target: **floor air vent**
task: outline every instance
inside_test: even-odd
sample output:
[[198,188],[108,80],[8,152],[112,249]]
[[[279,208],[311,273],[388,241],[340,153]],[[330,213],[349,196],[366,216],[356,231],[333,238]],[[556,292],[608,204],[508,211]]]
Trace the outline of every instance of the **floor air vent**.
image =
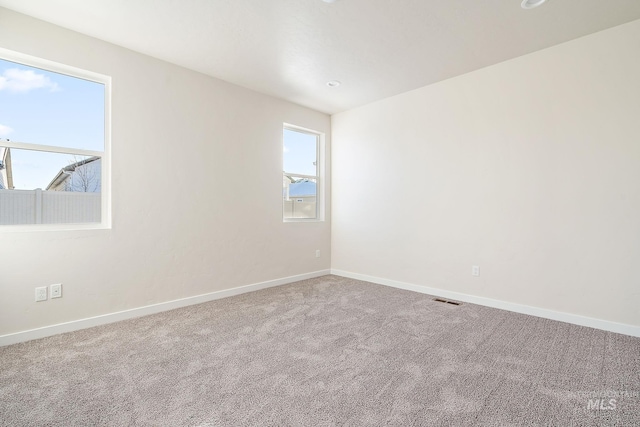
[[434,298],[434,301],[444,303],[453,305],[460,306],[462,303],[454,301],[447,300],[440,298]]

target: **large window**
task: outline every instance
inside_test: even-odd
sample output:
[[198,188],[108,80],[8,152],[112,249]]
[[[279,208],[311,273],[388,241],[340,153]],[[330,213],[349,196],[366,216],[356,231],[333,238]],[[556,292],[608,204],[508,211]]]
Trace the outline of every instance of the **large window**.
[[283,220],[316,220],[321,219],[321,208],[322,202],[321,191],[320,157],[322,142],[322,134],[291,125],[285,125],[283,131]]
[[109,117],[110,77],[0,49],[0,230],[49,228],[98,228],[110,226],[109,185],[110,180],[109,135]]

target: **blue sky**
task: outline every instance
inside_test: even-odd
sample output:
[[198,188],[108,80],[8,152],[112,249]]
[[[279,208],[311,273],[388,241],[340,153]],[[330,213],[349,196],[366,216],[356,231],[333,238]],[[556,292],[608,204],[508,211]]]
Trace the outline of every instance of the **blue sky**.
[[316,136],[305,133],[293,131],[288,129],[284,129],[283,163],[284,167],[284,171],[308,175],[316,175],[316,166],[313,164],[316,160]]
[[[104,85],[7,61],[0,59],[0,141],[8,139],[12,141],[102,151],[104,147]],[[60,169],[74,160],[71,155],[12,149],[12,158],[14,185],[16,189],[45,188]]]

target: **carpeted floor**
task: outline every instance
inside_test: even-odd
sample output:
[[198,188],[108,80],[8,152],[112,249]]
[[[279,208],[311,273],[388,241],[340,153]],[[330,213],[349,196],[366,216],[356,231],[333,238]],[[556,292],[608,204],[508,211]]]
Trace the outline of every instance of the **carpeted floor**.
[[436,302],[429,296],[334,276],[327,276],[132,320],[0,348],[0,426],[130,426],[334,426],[640,426],[640,339],[469,304],[457,306]]

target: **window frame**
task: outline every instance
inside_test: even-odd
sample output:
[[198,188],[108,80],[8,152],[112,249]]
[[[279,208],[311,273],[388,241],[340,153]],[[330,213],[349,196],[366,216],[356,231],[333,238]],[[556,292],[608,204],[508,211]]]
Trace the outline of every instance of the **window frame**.
[[98,151],[36,144],[24,141],[12,141],[0,140],[0,145],[9,148],[83,156],[98,156],[101,160],[101,222],[97,223],[26,224],[12,225],[0,225],[0,232],[25,231],[83,230],[112,229],[111,202],[111,77],[106,75],[82,69],[41,58],[2,48],[0,48],[0,58],[26,66],[36,68],[104,85],[104,151]]
[[311,135],[316,137],[316,176],[296,173],[284,170],[284,155],[282,155],[282,176],[289,175],[306,178],[316,179],[316,214],[314,218],[286,218],[284,214],[284,200],[281,195],[281,211],[282,219],[284,223],[305,222],[320,222],[324,221],[324,177],[325,173],[324,168],[324,158],[325,134],[315,130],[288,123],[283,123],[282,130],[282,146],[284,146],[284,131],[288,130]]

